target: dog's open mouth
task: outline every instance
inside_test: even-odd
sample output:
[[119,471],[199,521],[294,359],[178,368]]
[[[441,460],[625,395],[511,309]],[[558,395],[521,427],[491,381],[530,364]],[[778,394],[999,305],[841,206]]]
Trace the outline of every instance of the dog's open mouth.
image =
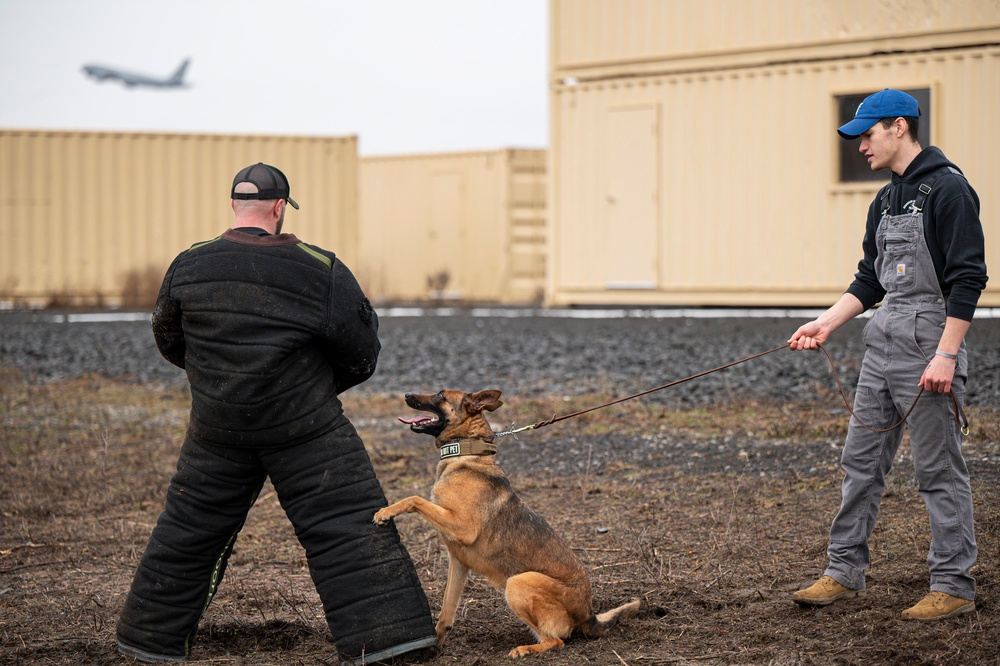
[[399,421],[408,425],[413,432],[418,433],[428,434],[435,437],[440,434],[447,422],[439,416],[433,416],[422,415],[410,418],[397,417]]
[[444,430],[448,422],[447,418],[437,403],[444,400],[441,393],[431,395],[407,393],[405,397],[406,404],[413,409],[424,412],[424,414],[408,418],[398,417],[399,421],[410,426],[413,432],[427,434],[436,437]]
[[425,432],[432,429],[436,426],[440,425],[440,419],[428,416],[416,416],[418,417],[408,418],[398,417],[399,421],[410,426],[412,431],[419,432]]

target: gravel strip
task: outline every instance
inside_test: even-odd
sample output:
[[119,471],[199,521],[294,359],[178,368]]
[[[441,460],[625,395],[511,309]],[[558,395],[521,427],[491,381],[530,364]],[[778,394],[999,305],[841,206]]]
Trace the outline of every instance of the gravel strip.
[[[447,316],[382,316],[380,330],[383,348],[375,376],[356,390],[367,393],[499,388],[509,397],[553,393],[571,396],[600,392],[622,396],[656,387],[783,345],[794,330],[809,317],[693,317],[657,318],[638,316],[603,318],[481,316],[469,312]],[[148,382],[185,382],[184,373],[162,359],[155,348],[148,320],[69,323],[50,314],[0,314],[0,364],[25,369],[42,381],[58,381],[93,373]],[[694,406],[749,398],[785,401],[806,401],[836,396],[836,384],[823,353],[798,353],[782,350],[650,395],[643,399],[676,406]],[[968,386],[967,405],[1000,405],[1000,319],[976,319],[968,336],[972,380]],[[827,345],[846,389],[853,393],[863,349],[861,330],[867,320],[858,318],[841,328]]]

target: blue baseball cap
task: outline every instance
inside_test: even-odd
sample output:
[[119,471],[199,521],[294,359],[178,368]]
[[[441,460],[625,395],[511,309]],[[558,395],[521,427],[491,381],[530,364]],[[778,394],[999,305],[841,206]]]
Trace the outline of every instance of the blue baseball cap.
[[873,94],[864,99],[857,109],[854,119],[837,129],[840,136],[845,139],[855,139],[870,129],[875,123],[884,118],[913,117],[919,117],[920,113],[917,100],[905,92],[888,88]]

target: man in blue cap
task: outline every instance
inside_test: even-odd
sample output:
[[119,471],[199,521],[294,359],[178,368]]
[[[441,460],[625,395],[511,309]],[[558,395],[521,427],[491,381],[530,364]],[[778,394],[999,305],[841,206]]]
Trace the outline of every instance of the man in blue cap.
[[868,210],[863,252],[854,281],[838,301],[815,320],[800,327],[789,340],[792,350],[811,350],[826,342],[835,329],[882,301],[864,330],[866,349],[860,373],[854,407],[841,462],[844,473],[841,507],[830,528],[827,569],[817,583],[794,593],[793,600],[803,606],[823,606],[865,593],[865,572],[871,562],[868,544],[877,517],[886,477],[903,436],[903,427],[890,430],[917,401],[906,421],[919,491],[928,509],[932,540],[927,560],[930,571],[930,594],[901,614],[905,620],[938,620],[975,611],[976,580],[969,574],[977,555],[969,474],[961,452],[962,434],[957,411],[964,398],[968,369],[965,338],[987,279],[979,199],[961,172],[936,146],[922,148],[916,137],[920,113],[916,99],[902,91],[887,89],[865,98],[853,119],[837,130],[843,139],[861,138],[859,147],[873,170],[890,169],[891,181],[879,191]]

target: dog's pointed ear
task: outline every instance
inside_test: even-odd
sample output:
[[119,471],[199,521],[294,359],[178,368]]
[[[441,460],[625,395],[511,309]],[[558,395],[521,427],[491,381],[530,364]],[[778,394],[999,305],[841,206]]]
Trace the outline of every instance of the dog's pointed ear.
[[466,399],[469,403],[468,408],[471,413],[477,413],[484,410],[489,411],[494,411],[502,406],[503,402],[499,399],[502,391],[496,390],[484,390],[476,393],[467,395]]

